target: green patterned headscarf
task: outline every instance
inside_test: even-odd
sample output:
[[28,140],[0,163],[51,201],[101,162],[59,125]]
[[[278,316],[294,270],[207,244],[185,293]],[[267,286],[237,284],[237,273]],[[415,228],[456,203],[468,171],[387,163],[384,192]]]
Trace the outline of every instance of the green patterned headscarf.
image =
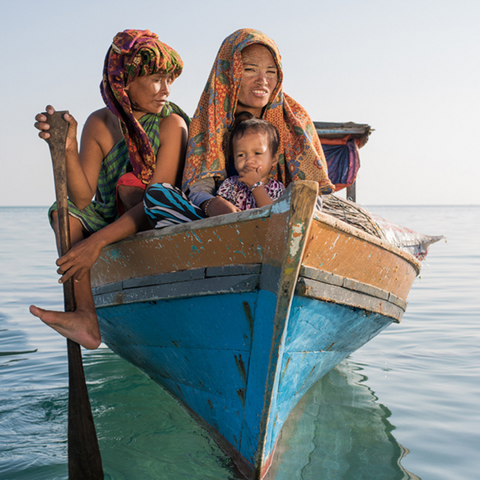
[[167,45],[159,41],[158,36],[148,30],[126,30],[116,35],[105,59],[103,78],[100,87],[103,99],[108,109],[120,119],[122,131],[129,151],[129,157],[135,174],[143,183],[148,184],[153,175],[156,159],[149,141],[143,129],[138,121],[134,116],[131,102],[125,88],[139,76],[158,74],[170,74],[173,80],[181,74],[183,67],[183,63],[178,53]]

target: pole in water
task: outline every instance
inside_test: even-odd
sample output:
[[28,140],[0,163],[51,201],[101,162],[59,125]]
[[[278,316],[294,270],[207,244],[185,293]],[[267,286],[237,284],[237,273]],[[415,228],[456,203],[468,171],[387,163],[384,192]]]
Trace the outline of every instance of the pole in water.
[[[69,480],[99,480],[104,478],[100,452],[89,399],[84,373],[80,345],[67,338],[67,344],[69,371],[68,445],[68,460]],[[49,145],[52,159],[57,206],[58,232],[60,247],[60,255],[65,255],[71,247],[68,213],[67,184],[65,146],[68,129],[68,124],[64,118],[67,111],[50,114],[44,113],[50,126],[48,132],[51,136],[46,140]],[[73,279],[69,278],[64,284],[64,303],[66,312],[75,311],[76,307]]]

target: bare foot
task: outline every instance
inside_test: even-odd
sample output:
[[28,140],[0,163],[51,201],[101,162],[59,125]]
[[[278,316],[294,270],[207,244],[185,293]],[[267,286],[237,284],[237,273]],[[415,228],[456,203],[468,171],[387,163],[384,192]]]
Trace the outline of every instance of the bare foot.
[[62,312],[46,310],[30,305],[30,311],[33,315],[38,317],[46,324],[62,335],[74,341],[87,349],[95,349],[101,344],[101,336],[95,311],[78,309],[74,312]]

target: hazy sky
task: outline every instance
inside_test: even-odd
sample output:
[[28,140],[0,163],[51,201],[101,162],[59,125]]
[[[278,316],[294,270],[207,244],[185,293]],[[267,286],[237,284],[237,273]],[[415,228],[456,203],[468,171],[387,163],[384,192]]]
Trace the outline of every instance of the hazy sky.
[[313,120],[369,123],[375,130],[361,153],[362,166],[357,179],[357,201],[366,205],[437,204],[479,204],[480,170],[479,128],[480,88],[480,1],[476,0],[318,0],[310,1],[216,0],[167,2],[160,0],[84,0],[75,3],[62,0],[17,0],[3,3],[0,25],[4,37],[3,58],[0,79],[3,118],[0,133],[3,180],[0,192],[0,205],[49,205],[54,199],[51,165],[47,143],[39,140],[33,125],[33,116],[51,102],[57,109],[68,109],[82,125],[91,112],[103,106],[99,91],[104,56],[115,34],[127,28],[149,29],[180,53],[185,63],[184,73],[173,85],[170,99],[182,106],[189,115],[193,114],[219,47],[224,38],[239,28],[248,27],[263,31],[275,40],[283,57],[284,90],[306,108]]

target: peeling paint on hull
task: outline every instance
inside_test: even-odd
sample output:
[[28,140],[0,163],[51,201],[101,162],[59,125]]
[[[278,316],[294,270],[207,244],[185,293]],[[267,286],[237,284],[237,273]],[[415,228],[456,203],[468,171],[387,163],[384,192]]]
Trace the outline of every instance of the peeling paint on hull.
[[294,182],[280,201],[269,207],[138,235],[106,249],[92,271],[92,285],[104,342],[113,350],[140,368],[174,395],[200,423],[208,429],[219,444],[233,459],[246,478],[259,480],[267,473],[281,428],[294,406],[312,385],[347,356],[363,345],[393,322],[398,322],[406,307],[406,297],[420,266],[413,258],[355,229],[314,211],[318,189],[313,182]]

